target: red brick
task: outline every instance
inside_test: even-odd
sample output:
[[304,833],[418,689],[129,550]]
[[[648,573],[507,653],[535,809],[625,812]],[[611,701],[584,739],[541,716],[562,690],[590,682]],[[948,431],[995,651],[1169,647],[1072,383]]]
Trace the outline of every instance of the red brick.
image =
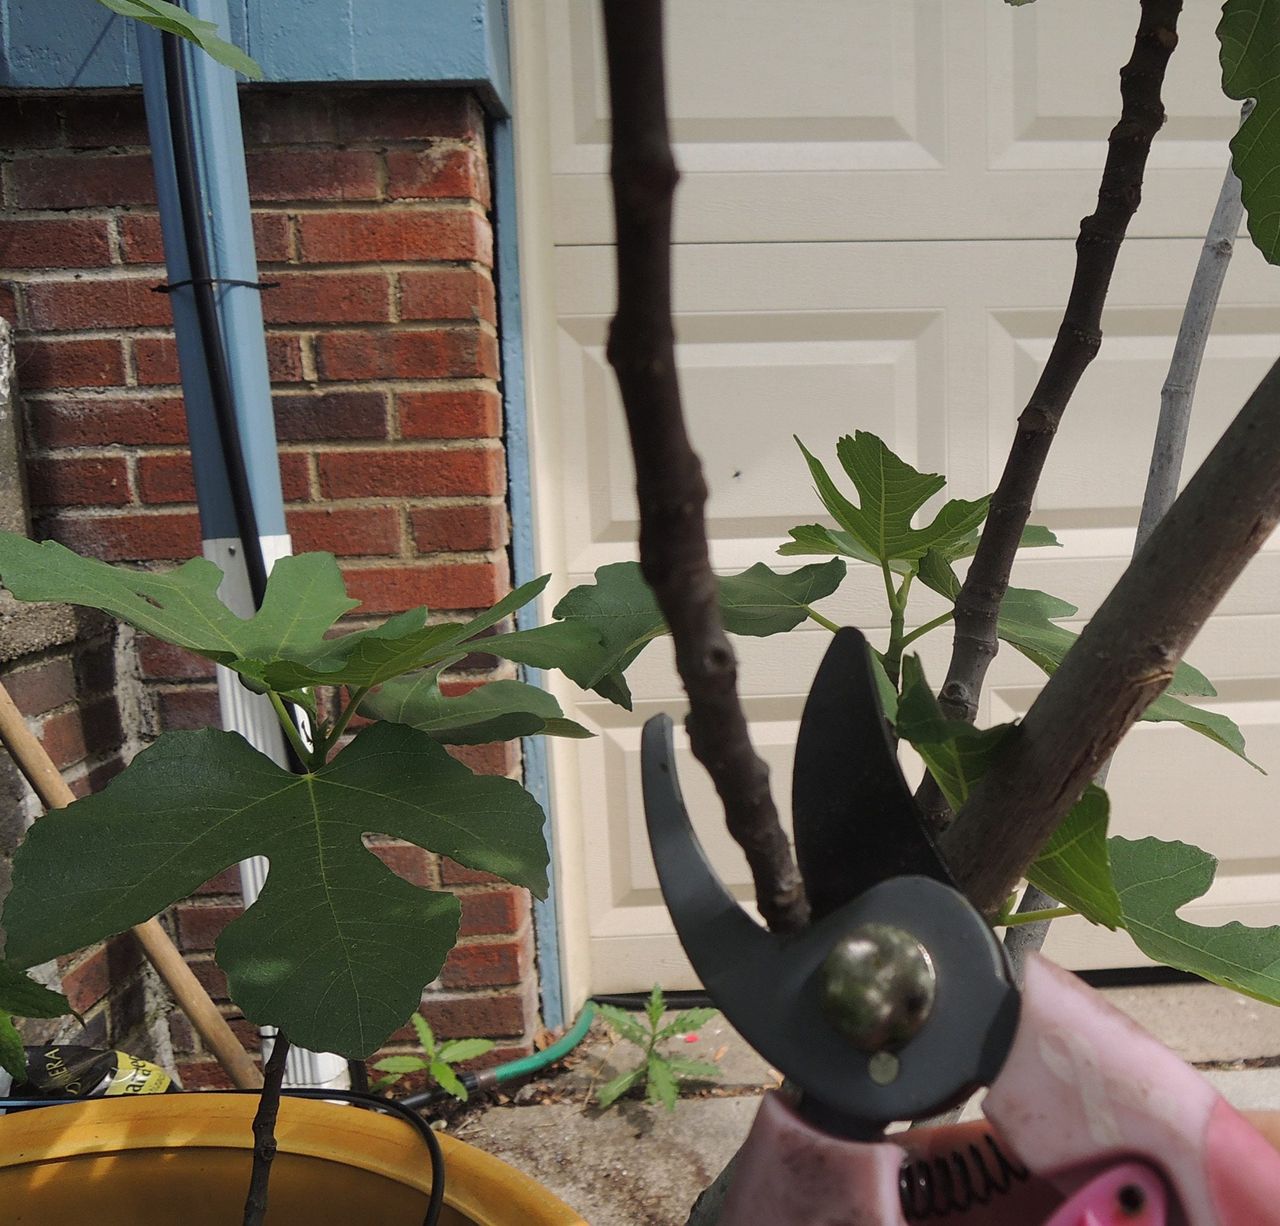
[[70,785],[78,798],[87,795],[94,794],[100,791],[125,768],[126,764],[118,755],[96,766],[85,776]]
[[113,986],[122,984],[138,970],[142,959],[140,946],[132,936],[126,934],[109,941],[95,949],[72,969],[61,971],[62,988],[73,1011],[83,1013],[106,996]]
[[112,260],[106,220],[99,218],[60,219],[0,219],[0,266],[10,271],[22,268],[91,268],[108,266]]
[[7,321],[11,327],[16,329],[18,322],[18,309],[15,288],[12,284],[0,284],[0,317]]
[[44,534],[77,552],[111,562],[123,561],[183,560],[201,554],[200,520],[195,512],[175,514],[78,515],[66,512],[43,519]]
[[[129,213],[120,215],[119,225],[123,258],[128,263],[163,264],[165,259],[160,219],[155,213]],[[264,262],[282,262],[288,260],[290,251],[289,219],[285,213],[254,213],[252,221],[257,259]]]
[[246,155],[250,195],[252,200],[270,202],[322,200],[328,202],[355,200],[377,200],[380,194],[378,158],[374,152],[363,150],[333,150],[288,152],[275,149],[269,151],[251,152]]
[[5,145],[10,149],[22,149],[52,147],[62,144],[62,116],[58,107],[50,104],[48,98],[38,95],[23,97],[7,96],[4,100]]
[[212,1059],[177,1061],[175,1071],[182,1088],[187,1091],[226,1090],[234,1088],[234,1083],[218,1063]]
[[477,328],[454,328],[407,331],[321,333],[316,339],[317,364],[322,378],[333,380],[416,379],[469,377],[496,378],[499,372],[496,337]]
[[532,1012],[522,994],[509,991],[504,993],[486,994],[471,993],[452,995],[431,993],[424,996],[420,1010],[439,1038],[483,1037],[521,1037],[532,1023]]
[[430,137],[482,141],[484,132],[484,114],[474,94],[460,89],[447,90],[418,87],[395,88],[372,86],[348,91],[335,99],[336,134],[339,141],[370,140],[380,138],[392,140],[422,140]]
[[244,907],[224,904],[202,904],[184,903],[175,908],[178,927],[179,941],[182,948],[190,950],[212,950],[222,931],[243,913]]
[[113,93],[95,91],[89,94],[63,96],[56,102],[63,115],[67,144],[74,148],[92,148],[130,146],[149,147],[150,139],[142,96],[138,91]]
[[123,348],[120,341],[112,339],[79,339],[55,340],[42,338],[22,340],[17,343],[17,373],[20,387],[27,391],[42,389],[82,387],[101,387],[123,384],[125,371]]
[[194,891],[194,895],[215,895],[240,894],[242,888],[239,864],[227,868],[203,884]]
[[363,603],[363,614],[398,612],[424,604],[437,609],[475,609],[488,607],[500,599],[508,587],[505,563],[458,563],[418,567],[398,566],[347,570],[345,574],[348,592]]
[[172,312],[166,296],[153,292],[154,279],[105,280],[87,277],[64,281],[30,282],[24,288],[28,311],[29,326],[35,329],[58,331],[172,325]]
[[386,275],[369,273],[329,273],[312,272],[275,276],[279,286],[263,293],[264,317],[268,323],[353,323],[384,322],[390,319],[390,286]]
[[396,405],[402,438],[496,438],[501,435],[502,425],[501,399],[496,391],[485,389],[459,389],[461,390],[405,391],[396,394]]
[[289,502],[309,501],[311,496],[310,457],[309,452],[282,452],[279,457],[283,498]]
[[90,399],[29,400],[29,427],[38,447],[51,448],[109,445],[186,444],[187,430],[183,402],[175,397],[124,399],[95,397]]
[[303,214],[298,218],[301,258],[307,262],[475,261],[487,264],[492,263],[492,233],[486,218],[466,208],[382,210],[374,211],[329,211]]
[[[146,386],[180,384],[180,372],[176,344],[172,336],[136,338],[133,343],[138,382]],[[302,377],[300,338],[291,335],[267,334],[266,343],[270,377],[275,381],[300,381]]]
[[195,501],[195,488],[190,453],[184,452],[149,454],[139,456],[137,474],[139,496],[142,502],[149,504],[187,503]]
[[497,319],[494,283],[490,277],[472,267],[442,267],[432,269],[402,273],[400,277],[400,317],[405,320],[484,320],[496,325]]
[[482,152],[474,148],[449,148],[429,147],[422,150],[390,150],[387,155],[387,196],[393,199],[474,199],[487,209],[491,203],[487,161]]
[[189,651],[144,634],[139,636],[137,649],[139,666],[144,677],[154,680],[184,681],[189,680],[209,680],[215,676],[215,667],[213,663]]
[[29,716],[40,715],[74,700],[76,692],[74,675],[70,658],[63,656],[20,671],[6,674],[3,678],[3,685],[21,712]]
[[114,693],[117,681],[113,638],[85,645],[77,654],[74,661],[77,689],[82,699],[89,695]]
[[404,843],[389,844],[375,844],[368,847],[383,863],[400,877],[414,885],[426,888],[435,888],[438,884],[438,876],[434,869],[434,857],[420,847]]
[[394,556],[400,552],[400,520],[397,512],[389,508],[291,510],[288,515],[288,525],[296,551],[328,551],[340,556]]
[[49,507],[101,505],[118,506],[127,504],[130,500],[126,463],[121,456],[98,458],[61,458],[34,460],[28,463],[30,505]]
[[59,769],[64,769],[84,759],[88,755],[119,747],[123,736],[119,719],[119,713],[113,698],[105,698],[76,709],[48,717],[42,726],[40,739],[46,751]]
[[513,742],[495,742],[478,745],[456,745],[446,746],[446,750],[451,756],[467,765],[472,771],[478,774],[494,776],[509,776],[518,764],[518,755]]
[[503,884],[500,878],[493,874],[465,867],[450,859],[442,856],[440,860],[440,873],[442,883],[447,886],[485,884]]
[[441,506],[413,510],[410,515],[410,525],[415,548],[420,553],[491,550],[504,548],[508,541],[508,518],[505,506],[496,503],[477,505]]
[[216,1000],[228,1000],[228,990],[226,974],[212,958],[189,957],[187,960],[194,974],[206,991]]
[[212,689],[183,689],[162,691],[157,695],[156,702],[160,725],[165,731],[194,730],[221,726],[221,713],[217,691]]
[[336,109],[341,105],[345,91],[274,85],[252,85],[240,91],[241,122],[246,143],[250,146],[309,143],[337,143]]
[[440,976],[442,985],[447,988],[481,988],[500,987],[520,983],[530,969],[531,958],[527,943],[522,941],[505,942],[457,946],[450,954]]
[[505,469],[503,453],[497,449],[467,448],[450,450],[406,449],[382,451],[354,451],[321,453],[318,458],[321,489],[325,497],[340,498],[375,497],[421,497],[455,495],[500,494],[504,491]]
[[507,888],[464,893],[458,897],[463,909],[459,937],[512,933],[517,932],[530,914],[530,896],[526,890]]
[[382,392],[337,391],[331,392],[306,391],[301,393],[276,395],[273,402],[277,438],[287,442],[306,442],[324,440],[352,440],[385,439],[387,435],[386,410],[386,394]]
[[46,208],[63,210],[80,207],[107,206],[155,202],[155,190],[150,156],[143,154],[107,154],[99,156],[58,156],[16,159],[9,165],[10,204],[20,208]]

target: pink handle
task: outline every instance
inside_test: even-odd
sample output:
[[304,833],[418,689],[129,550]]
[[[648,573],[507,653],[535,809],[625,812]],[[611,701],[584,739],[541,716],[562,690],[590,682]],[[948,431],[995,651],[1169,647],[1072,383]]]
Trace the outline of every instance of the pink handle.
[[1077,979],[1038,956],[1028,962],[1019,1027],[1006,1063],[983,1106],[1011,1150],[1034,1172],[1070,1194],[1102,1170],[1126,1159],[1142,1159],[1163,1172],[1191,1226],[1255,1226],[1280,1223],[1280,1155],[1194,1070]]
[[1044,1226],[1166,1226],[1167,1217],[1166,1193],[1161,1179],[1146,1165],[1129,1163],[1112,1169],[1090,1182],[1057,1211]]

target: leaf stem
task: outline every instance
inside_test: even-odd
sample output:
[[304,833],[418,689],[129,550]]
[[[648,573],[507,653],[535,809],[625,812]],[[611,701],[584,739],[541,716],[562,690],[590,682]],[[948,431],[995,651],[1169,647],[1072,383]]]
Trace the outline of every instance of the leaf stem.
[[324,739],[323,752],[326,758],[330,750],[336,746],[358,708],[370,691],[371,686],[358,687],[354,692],[348,691],[349,696],[347,704],[338,715],[330,731]]
[[896,689],[899,685],[905,616],[905,596],[910,584],[911,575],[906,576],[900,589],[895,590],[892,574],[887,560],[882,560],[882,569],[890,611],[890,635],[888,645],[883,657],[885,671],[891,683]]
[[305,745],[279,694],[273,690],[268,690],[268,696],[286,737],[300,760],[307,765],[309,770],[314,770],[316,766],[316,753]]
[[1001,916],[998,922],[1000,926],[1012,927],[1081,914],[1070,906],[1062,906],[1032,911],[1014,913]]
[[954,616],[953,611],[948,611],[923,624],[904,636],[901,644],[904,649],[917,639],[952,620]]
[[809,618],[821,626],[834,634],[841,628],[837,624],[816,611],[811,607],[805,606],[806,613]]

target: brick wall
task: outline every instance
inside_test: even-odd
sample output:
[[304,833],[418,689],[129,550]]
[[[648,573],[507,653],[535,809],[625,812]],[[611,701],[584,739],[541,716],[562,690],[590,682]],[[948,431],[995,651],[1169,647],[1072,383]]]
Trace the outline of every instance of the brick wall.
[[[422,603],[443,614],[486,606],[509,590],[505,483],[486,147],[482,111],[467,91],[272,87],[245,90],[242,105],[258,254],[263,278],[281,283],[263,298],[287,519],[296,551],[323,549],[337,554],[361,615],[386,614]],[[0,99],[11,120],[2,176],[0,309],[18,328],[18,385],[25,405],[27,475],[35,533],[108,560],[161,565],[199,553],[200,541],[168,300],[151,290],[165,275],[140,97],[127,92]],[[526,895],[403,846],[384,846],[379,853],[408,879],[458,890],[464,905],[464,941],[425,998],[425,1012],[443,1035],[491,1035],[508,1051],[527,1051],[536,1022],[532,927]],[[212,671],[172,648],[143,639],[134,646],[149,729],[186,728],[218,722]],[[202,977],[219,996],[226,990],[210,953],[218,932],[240,910],[234,875],[225,874],[175,911],[176,934]],[[218,1076],[180,1019],[173,1020],[173,1038],[188,1082],[213,1083]],[[519,769],[512,746],[482,746],[459,753],[477,769],[508,774]],[[494,660],[476,655],[452,683],[463,688],[498,674]]]

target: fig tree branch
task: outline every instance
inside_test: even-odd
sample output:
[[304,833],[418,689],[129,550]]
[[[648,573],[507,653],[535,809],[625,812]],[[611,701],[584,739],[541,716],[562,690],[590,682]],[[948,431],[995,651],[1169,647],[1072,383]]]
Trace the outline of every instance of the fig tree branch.
[[1134,559],[1051,678],[942,840],[947,860],[973,903],[993,914],[1133,722],[1164,689],[1191,641],[1280,519],[1280,363],[1276,362]]
[[672,200],[678,176],[668,136],[660,0],[605,0],[603,7],[613,129],[612,160],[619,307],[610,328],[607,354],[617,376],[626,415],[635,467],[640,519],[640,565],[672,633],[678,670],[690,700],[688,727],[693,753],[710,774],[722,802],[729,831],[746,852],[761,913],[772,929],[801,928],[808,919],[803,887],[770,792],[767,767],[754,751],[738,695],[735,657],[720,620],[717,582],[711,568],[704,519],[707,490],[700,463],[687,438],[676,371],[671,303]]
[[997,650],[996,621],[1043,466],[1064,412],[1084,372],[1102,345],[1101,316],[1118,252],[1141,197],[1142,181],[1150,145],[1166,117],[1160,96],[1166,65],[1177,42],[1176,25],[1182,0],[1143,0],[1132,56],[1120,72],[1122,112],[1108,139],[1108,150],[1095,212],[1081,221],[1075,273],[1066,310],[1049,357],[1029,401],[1018,420],[1017,431],[1001,479],[993,495],[985,530],[956,602],[953,655],[939,699],[949,716],[973,721],[986,671]]

